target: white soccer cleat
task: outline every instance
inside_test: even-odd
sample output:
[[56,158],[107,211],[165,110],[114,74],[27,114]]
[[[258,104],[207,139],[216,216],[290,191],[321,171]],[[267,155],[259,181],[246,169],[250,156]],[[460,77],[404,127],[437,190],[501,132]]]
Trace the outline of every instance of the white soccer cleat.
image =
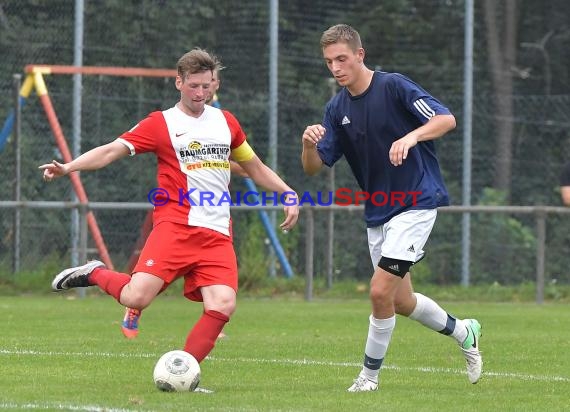
[[346,390],[349,392],[359,392],[376,391],[378,388],[378,382],[369,379],[361,375],[359,375],[354,381],[354,383]]
[[482,373],[482,367],[483,363],[481,354],[479,350],[479,340],[482,335],[480,323],[474,319],[466,319],[462,321],[465,323],[468,333],[467,338],[459,345],[464,355],[466,362],[467,373],[470,383],[475,384],[479,381]]
[[51,286],[54,291],[60,291],[78,287],[85,287],[90,286],[88,279],[89,275],[93,272],[94,269],[101,267],[105,267],[104,263],[97,260],[93,260],[84,265],[67,269],[59,273],[53,280]]

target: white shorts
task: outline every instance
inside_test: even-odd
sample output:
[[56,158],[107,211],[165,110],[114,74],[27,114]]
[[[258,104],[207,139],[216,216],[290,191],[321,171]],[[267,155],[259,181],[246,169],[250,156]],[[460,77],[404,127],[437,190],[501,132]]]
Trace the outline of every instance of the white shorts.
[[423,249],[427,241],[435,222],[437,214],[437,209],[431,209],[427,210],[410,210],[399,214],[383,225],[376,227],[367,229],[368,240],[370,255],[374,269],[377,267],[381,257],[401,260],[415,263],[421,259],[425,253]]

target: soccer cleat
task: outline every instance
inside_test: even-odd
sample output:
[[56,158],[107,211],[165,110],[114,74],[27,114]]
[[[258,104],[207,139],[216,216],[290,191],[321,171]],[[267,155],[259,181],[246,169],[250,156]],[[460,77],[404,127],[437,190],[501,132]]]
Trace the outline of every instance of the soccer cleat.
[[125,315],[121,325],[121,329],[124,336],[128,339],[133,339],[137,337],[138,333],[138,325],[140,317],[142,313],[140,310],[136,309],[129,308],[127,307],[125,311]]
[[378,382],[369,379],[361,375],[359,375],[354,381],[354,383],[346,390],[349,392],[357,392],[376,391],[378,388]]
[[93,260],[84,265],[67,269],[59,273],[53,280],[51,286],[54,291],[60,291],[80,287],[86,287],[90,286],[88,279],[93,270],[100,267],[105,267],[104,263],[97,260]]
[[478,382],[481,376],[483,363],[480,351],[479,350],[479,340],[482,335],[480,323],[474,319],[466,319],[462,321],[465,323],[468,333],[466,338],[460,346],[466,360],[467,373],[470,383],[475,384]]

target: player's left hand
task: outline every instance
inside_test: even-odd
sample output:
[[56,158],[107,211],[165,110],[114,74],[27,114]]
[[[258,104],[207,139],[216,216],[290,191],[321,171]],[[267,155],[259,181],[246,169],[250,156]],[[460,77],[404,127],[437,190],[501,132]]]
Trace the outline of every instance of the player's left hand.
[[397,140],[392,144],[389,154],[390,161],[394,166],[398,166],[402,164],[404,160],[406,160],[409,150],[413,147],[418,143],[416,136],[410,133],[405,136]]
[[296,224],[298,220],[299,212],[299,201],[298,197],[296,193],[292,193],[287,195],[286,200],[286,204],[284,208],[285,219],[280,225],[281,230],[286,233],[293,228]]

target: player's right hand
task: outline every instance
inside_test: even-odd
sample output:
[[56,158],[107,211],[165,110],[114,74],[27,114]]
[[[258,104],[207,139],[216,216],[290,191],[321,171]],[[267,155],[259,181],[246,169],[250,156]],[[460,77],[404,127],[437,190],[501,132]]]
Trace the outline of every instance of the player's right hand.
[[298,195],[294,192],[289,192],[286,197],[286,204],[284,207],[285,219],[280,225],[281,230],[285,233],[288,233],[296,224],[298,220],[299,214],[299,200]]
[[43,170],[43,180],[49,182],[55,178],[63,176],[68,174],[68,168],[66,165],[53,160],[52,163],[45,164],[38,167],[41,170]]
[[309,147],[313,147],[324,137],[326,130],[321,124],[307,126],[302,136],[302,141],[304,146]]

